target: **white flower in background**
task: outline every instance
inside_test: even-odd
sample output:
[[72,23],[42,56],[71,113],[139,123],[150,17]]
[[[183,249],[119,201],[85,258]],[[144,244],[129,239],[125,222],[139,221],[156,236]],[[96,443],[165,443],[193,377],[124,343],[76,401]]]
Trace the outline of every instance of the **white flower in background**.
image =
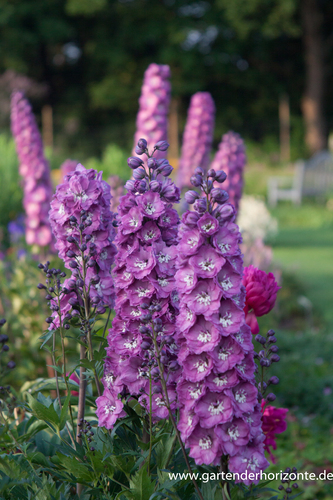
[[260,239],[263,240],[268,236],[276,235],[278,228],[278,224],[277,219],[273,218],[267,208],[263,201],[253,196],[247,195],[243,195],[240,201],[240,206],[238,214],[237,222],[244,238],[254,240]]

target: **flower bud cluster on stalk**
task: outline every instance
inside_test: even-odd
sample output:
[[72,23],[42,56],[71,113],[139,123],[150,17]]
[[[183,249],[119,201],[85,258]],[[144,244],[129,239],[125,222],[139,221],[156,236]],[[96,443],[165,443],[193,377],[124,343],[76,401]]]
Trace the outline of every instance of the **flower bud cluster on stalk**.
[[[173,171],[167,160],[155,158],[155,151],[166,151],[168,147],[166,140],[156,143],[150,155],[146,139],[140,139],[136,147],[137,154],[146,156],[146,161],[139,157],[128,158],[128,164],[133,170],[134,180],[127,181],[125,188],[130,192],[121,198],[118,210],[118,232],[115,240],[118,250],[113,274],[117,293],[115,310],[116,314],[108,336],[107,357],[105,361],[104,388],[103,396],[97,399],[99,424],[110,429],[119,417],[124,416],[122,397],[130,395],[136,397],[142,406],[152,413],[154,420],[168,417],[168,406],[175,408],[175,388],[179,372],[176,353],[177,347],[173,340],[175,328],[175,316],[178,312],[178,297],[175,291],[175,270],[178,217],[177,211],[172,208],[173,203],[179,203],[180,192],[168,176]],[[167,391],[168,403],[165,399],[163,388]]]
[[243,188],[243,176],[246,159],[245,148],[244,143],[239,134],[231,131],[222,136],[222,140],[211,164],[211,168],[216,169],[222,169],[227,173],[227,178],[224,187],[229,195],[229,200],[233,205],[235,207],[236,213],[238,212],[239,202],[242,196]]
[[238,227],[233,222],[235,215],[233,206],[227,203],[228,195],[223,189],[213,186],[226,180],[225,172],[210,169],[205,177],[203,169],[197,168],[191,179],[191,184],[200,189],[204,196],[195,191],[188,191],[185,196],[188,203],[193,205],[194,211],[188,211],[183,216],[179,231],[176,283],[178,288],[180,312],[176,321],[177,326],[176,341],[179,346],[178,361],[182,369],[182,375],[177,384],[177,391],[180,407],[179,429],[184,440],[197,464],[219,464],[229,455],[228,467],[231,472],[259,472],[267,467],[268,463],[264,456],[261,412],[255,380],[255,366],[251,332],[245,321],[244,307],[245,291],[242,285],[243,263],[239,246],[241,239]]
[[28,101],[21,92],[13,92],[11,99],[11,127],[19,160],[19,172],[23,179],[23,188],[24,192],[23,203],[26,215],[25,224],[25,234],[27,244],[31,245],[46,246],[51,244],[52,240],[52,234],[48,215],[52,193],[52,187],[49,164],[44,155],[42,140],[30,105]]
[[190,179],[193,173],[193,166],[200,167],[205,171],[207,170],[209,163],[214,131],[215,117],[215,105],[211,94],[207,92],[197,92],[191,98],[189,109],[183,137],[182,147],[177,174],[177,184],[180,189],[186,186],[190,186]]

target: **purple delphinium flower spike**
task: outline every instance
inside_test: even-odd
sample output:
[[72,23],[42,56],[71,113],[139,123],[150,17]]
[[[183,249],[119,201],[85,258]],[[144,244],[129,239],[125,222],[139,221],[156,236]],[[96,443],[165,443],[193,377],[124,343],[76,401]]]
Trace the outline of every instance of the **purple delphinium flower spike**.
[[244,310],[245,292],[242,282],[243,267],[240,249],[241,236],[237,225],[233,222],[235,217],[233,207],[226,203],[227,195],[221,188],[213,187],[214,179],[225,180],[225,175],[210,168],[205,178],[201,169],[196,169],[194,185],[203,191],[205,197],[195,200],[194,193],[191,199],[196,211],[184,213],[180,227],[175,279],[178,290],[180,312],[176,320],[176,342],[179,346],[178,361],[182,368],[182,375],[177,384],[177,392],[180,410],[179,428],[182,438],[190,449],[190,456],[194,458],[197,464],[220,464],[222,456],[229,455],[229,468],[231,472],[258,472],[269,465],[264,456],[263,442],[264,438],[260,424],[260,407],[254,375],[255,367],[250,328],[246,325]]
[[211,94],[207,92],[198,92],[192,96],[188,112],[188,115],[183,137],[181,156],[179,162],[177,177],[177,184],[181,189],[186,186],[190,186],[190,179],[193,174],[196,167],[201,167],[206,171],[209,164],[209,157],[212,145],[215,119],[215,105]]
[[240,199],[242,195],[243,187],[243,173],[246,160],[245,148],[244,143],[239,134],[229,131],[228,133],[224,134],[220,143],[219,148],[211,164],[211,168],[217,170],[222,170],[226,172],[227,176],[224,186],[229,195],[229,202],[234,206],[237,214]]
[[[156,361],[156,344],[160,350],[160,360],[163,366],[170,408],[175,409],[175,389],[176,381],[179,376],[179,368],[173,335],[175,330],[175,316],[178,311],[178,304],[174,278],[175,270],[178,217],[177,211],[172,208],[172,204],[180,201],[180,191],[168,177],[172,169],[166,160],[149,155],[146,145],[147,162],[136,161],[134,157],[128,159],[129,165],[136,166],[133,177],[141,179],[128,181],[125,186],[129,192],[121,197],[118,209],[118,230],[115,242],[119,250],[116,259],[116,265],[113,272],[116,290],[116,314],[108,336],[109,345],[105,362],[105,375],[103,381],[106,392],[117,399],[119,394],[139,396],[139,402],[148,411],[151,401],[153,419],[166,418],[168,414],[163,387]],[[97,414],[99,418],[99,425],[111,428],[115,421],[113,414],[105,405],[105,398],[97,398]],[[144,141],[139,141],[139,145],[145,146]]]
[[21,92],[13,92],[11,99],[11,129],[15,140],[17,153],[19,158],[19,172],[23,179],[23,186],[24,192],[23,205],[26,213],[25,228],[26,242],[30,245],[46,246],[52,242],[52,234],[48,216],[52,194],[52,188],[49,164],[44,155],[42,140],[30,105],[28,101]]
[[121,178],[115,175],[111,175],[108,180],[108,182],[111,188],[112,199],[111,200],[111,211],[116,212],[118,211],[118,207],[119,205],[120,199],[124,194],[124,184]]
[[[141,138],[147,140],[149,152],[155,144],[167,140],[167,130],[171,88],[170,79],[170,66],[151,63],[145,72],[139,103],[139,110],[136,122],[136,132],[134,138],[133,156],[144,152],[138,143]],[[166,158],[166,150],[162,148],[155,154],[155,158]]]
[[79,162],[76,160],[66,159],[62,164],[60,167],[61,179],[61,183],[63,183],[66,175],[74,171],[75,171],[76,167],[77,166]]
[[116,251],[113,241],[115,234],[113,223],[114,215],[110,210],[110,203],[111,197],[109,185],[102,178],[102,173],[92,169],[88,170],[78,163],[75,170],[66,175],[63,183],[58,185],[51,203],[51,209],[49,215],[53,233],[56,239],[55,246],[66,267],[72,271],[72,278],[65,283],[68,292],[63,298],[65,312],[67,302],[75,306],[75,293],[70,291],[84,286],[81,276],[85,276],[85,285],[92,303],[101,314],[105,306],[113,308],[114,300],[114,288],[111,269]]

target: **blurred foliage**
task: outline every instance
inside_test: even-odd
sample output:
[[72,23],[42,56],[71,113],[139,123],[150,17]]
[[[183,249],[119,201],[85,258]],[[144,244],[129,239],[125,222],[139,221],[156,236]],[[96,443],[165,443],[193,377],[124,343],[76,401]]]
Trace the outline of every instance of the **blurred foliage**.
[[[52,0],[46,3],[41,0],[19,0],[14,3],[2,0],[0,14],[1,37],[0,42],[0,73],[10,68],[48,85],[49,95],[43,99],[53,106],[56,143],[74,157],[99,155],[107,143],[116,143],[128,150],[131,148],[140,91],[144,71],[151,62],[171,65],[173,95],[178,99],[181,134],[190,97],[196,91],[210,91],[215,99],[217,110],[215,145],[219,140],[222,133],[231,128],[256,141],[268,136],[278,137],[278,101],[281,94],[286,93],[290,96],[292,123],[292,137],[300,138],[302,134],[300,100],[304,87],[303,47],[301,37],[300,4],[299,0],[248,0],[197,2],[186,0],[129,0]],[[324,14],[328,56],[332,50],[329,41],[333,15],[331,3],[325,0],[321,3]],[[333,105],[329,99],[325,104],[328,117],[332,123]],[[328,72],[328,89],[333,74]]]
[[101,160],[94,158],[90,158],[85,161],[85,168],[92,168],[103,172],[103,177],[106,181],[112,175],[116,175],[125,181],[131,177],[131,170],[128,166],[127,161],[129,154],[126,154],[120,147],[115,144],[109,144],[104,151]]
[[10,221],[16,218],[23,211],[22,204],[22,192],[19,187],[20,183],[20,178],[18,172],[18,162],[14,142],[13,140],[8,138],[5,134],[0,134],[0,184],[2,187],[2,192],[0,198],[0,244],[8,245],[8,235],[7,226]]

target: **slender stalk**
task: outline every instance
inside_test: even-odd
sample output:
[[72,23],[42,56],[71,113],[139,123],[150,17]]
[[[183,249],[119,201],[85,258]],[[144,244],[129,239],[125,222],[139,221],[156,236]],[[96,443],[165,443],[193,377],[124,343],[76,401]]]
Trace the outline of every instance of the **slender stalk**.
[[153,334],[152,338],[155,350],[157,362],[161,378],[161,383],[165,399],[166,406],[168,410],[169,416],[172,424],[175,430],[176,435],[182,451],[187,468],[190,474],[191,479],[194,486],[200,499],[201,500],[205,500],[198,485],[196,481],[193,476],[193,472],[187,456],[185,448],[183,443],[172,412],[169,398],[166,383],[164,377],[164,369],[162,364],[160,360],[160,353],[153,325],[151,325]]
[[[111,309],[109,309],[108,314],[108,315],[103,331],[102,337],[105,338],[105,335],[109,321],[111,314]],[[99,348],[99,352],[100,351],[102,347],[102,343],[101,343]]]
[[[60,409],[62,409],[60,394],[59,390],[58,373],[56,369],[54,369],[55,378],[56,382],[56,388],[57,396],[59,404]],[[53,333],[53,337],[52,356],[52,363],[55,367],[56,366],[55,355],[56,345],[55,330]]]
[[[80,421],[84,419],[85,405],[86,390],[86,386],[87,382],[85,374],[85,368],[82,366],[80,366],[80,376],[79,395],[79,399],[77,419],[76,441],[81,445],[82,441],[80,437],[78,437],[80,429],[79,425]],[[86,350],[85,346],[81,344],[80,347],[80,362],[86,358]],[[77,483],[77,493],[79,497],[82,492],[83,485]]]

